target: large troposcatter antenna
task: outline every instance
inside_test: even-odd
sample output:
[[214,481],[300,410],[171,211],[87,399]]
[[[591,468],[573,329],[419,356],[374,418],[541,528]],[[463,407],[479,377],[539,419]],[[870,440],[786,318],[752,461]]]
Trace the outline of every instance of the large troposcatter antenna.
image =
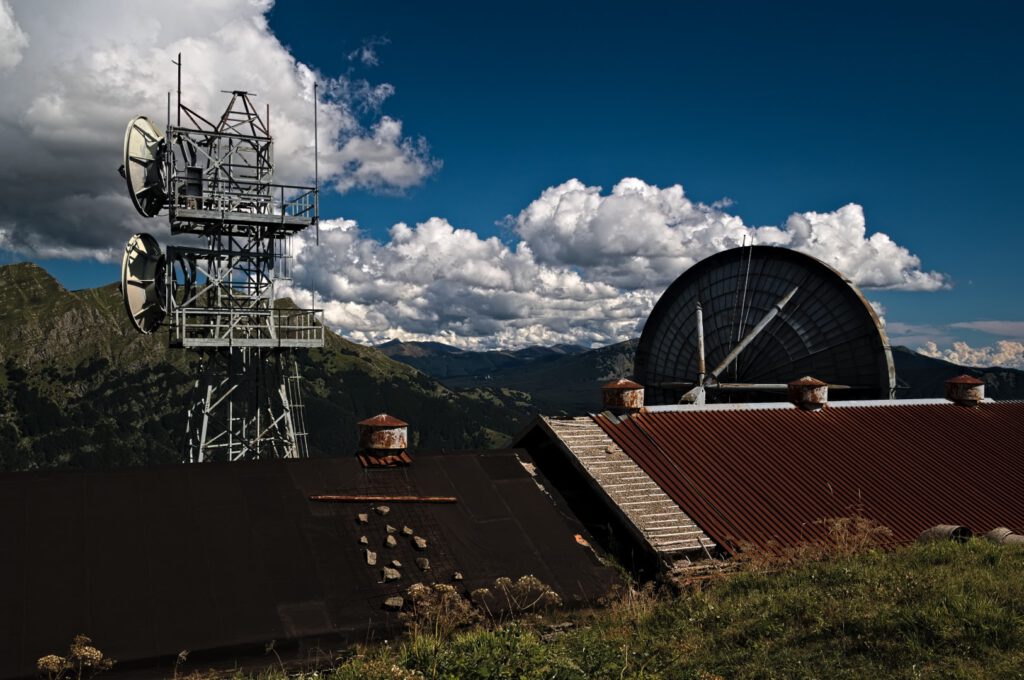
[[123,258],[121,287],[126,309],[137,330],[149,334],[165,323],[170,346],[199,352],[195,398],[188,411],[187,440],[185,462],[304,457],[307,452],[298,370],[289,350],[324,346],[322,310],[275,306],[275,282],[290,279],[291,237],[307,227],[318,225],[318,188],[273,183],[273,146],[268,117],[262,119],[253,103],[254,95],[241,90],[229,92],[230,102],[215,123],[181,103],[181,60],[179,54],[177,115],[172,126],[169,103],[166,135],[144,116],[135,117],[128,125],[124,145],[124,164],[120,170],[136,210],[145,217],[154,217],[165,209],[172,235],[192,235],[203,239],[205,247],[168,246],[164,254],[153,236],[137,233],[127,244]]
[[636,378],[645,385],[648,404],[670,404],[685,402],[762,400],[785,389],[788,382],[810,375],[842,389],[845,398],[891,398],[896,385],[891,349],[880,321],[860,291],[837,271],[809,255],[783,248],[751,245],[722,252],[697,263],[672,283],[655,306],[642,333],[635,359]]

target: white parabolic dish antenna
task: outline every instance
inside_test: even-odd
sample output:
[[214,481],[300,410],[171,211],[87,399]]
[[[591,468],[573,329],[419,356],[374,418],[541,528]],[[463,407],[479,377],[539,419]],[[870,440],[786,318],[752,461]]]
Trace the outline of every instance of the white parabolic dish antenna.
[[681,401],[762,401],[773,393],[785,393],[786,383],[808,375],[842,388],[841,399],[892,398],[896,376],[888,340],[876,313],[858,289],[839,272],[814,257],[790,249],[768,246],[749,246],[724,251],[698,262],[672,283],[652,310],[641,336],[635,358],[635,376],[645,387],[648,404],[673,404]]
[[166,313],[163,298],[164,257],[156,240],[151,235],[143,233],[134,235],[126,246],[122,261],[121,276],[121,290],[126,310],[136,328],[144,334],[150,334],[158,328]]
[[126,180],[131,199],[138,212],[146,217],[156,216],[166,201],[163,174],[165,143],[165,136],[146,116],[138,116],[130,121],[125,134],[122,173]]

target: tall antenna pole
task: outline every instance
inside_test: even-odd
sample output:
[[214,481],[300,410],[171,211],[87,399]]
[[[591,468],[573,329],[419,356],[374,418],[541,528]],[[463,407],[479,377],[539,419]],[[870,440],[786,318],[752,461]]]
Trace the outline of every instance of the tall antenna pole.
[[705,354],[702,305],[698,300],[696,307],[697,346],[698,358],[698,385],[703,386],[706,377]]
[[181,127],[181,79],[182,65],[181,54],[179,51],[178,55],[178,59],[176,63],[177,67],[177,127]]
[[[172,153],[165,153],[163,162],[164,164],[165,196],[171,196],[171,170]],[[165,130],[169,130],[170,126],[171,110],[171,92],[167,91],[167,122]],[[169,140],[168,145],[173,144]]]
[[318,83],[314,80],[314,96],[313,100],[314,116],[314,170],[315,174],[314,187],[314,197],[316,221],[315,227],[316,229],[316,244],[319,245],[319,190],[318,167],[318,116],[317,112],[318,106]]

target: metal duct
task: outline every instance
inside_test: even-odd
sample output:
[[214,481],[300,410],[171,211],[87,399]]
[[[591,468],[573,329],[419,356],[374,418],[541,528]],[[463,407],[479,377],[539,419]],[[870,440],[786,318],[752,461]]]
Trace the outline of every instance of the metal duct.
[[950,540],[960,542],[965,542],[973,536],[972,532],[970,528],[958,525],[937,525],[926,530],[920,534],[917,540],[923,542]]
[[1004,527],[999,527],[990,531],[984,535],[985,538],[997,544],[1015,544],[1024,545],[1024,535],[1014,533],[1011,529]]

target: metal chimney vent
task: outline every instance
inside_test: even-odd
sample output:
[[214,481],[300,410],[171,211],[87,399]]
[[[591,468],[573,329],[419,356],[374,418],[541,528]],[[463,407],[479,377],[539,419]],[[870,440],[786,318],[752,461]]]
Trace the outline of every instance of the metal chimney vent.
[[638,383],[627,379],[617,379],[603,385],[602,389],[603,405],[605,409],[617,414],[639,412],[644,406],[644,387]]
[[408,431],[408,423],[383,413],[357,423],[359,434],[359,458],[364,467],[390,467],[411,464],[412,460],[407,453]]
[[810,376],[806,376],[797,380],[789,382],[787,386],[789,399],[793,404],[806,411],[816,411],[824,407],[828,401],[828,384]]
[[946,398],[954,403],[966,407],[976,407],[984,398],[984,381],[965,374],[950,379],[945,382]]

